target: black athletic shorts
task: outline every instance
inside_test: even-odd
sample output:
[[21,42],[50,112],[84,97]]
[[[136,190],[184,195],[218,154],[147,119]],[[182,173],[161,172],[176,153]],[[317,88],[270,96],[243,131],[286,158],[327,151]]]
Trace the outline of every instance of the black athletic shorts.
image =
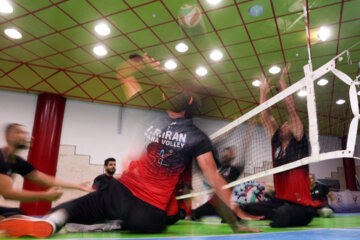
[[275,198],[268,201],[259,202],[240,205],[241,208],[246,212],[252,215],[259,216],[265,216],[264,220],[265,219],[271,220],[273,221],[269,224],[273,227],[284,227],[305,226],[310,223],[315,215],[316,209],[310,206],[305,206],[280,199]]
[[1,207],[0,205],[0,216],[7,217],[15,215],[24,215],[25,213],[21,210],[19,208],[15,208]]
[[53,211],[64,208],[70,216],[67,222],[72,223],[89,224],[102,223],[108,220],[123,220],[125,223],[128,229],[138,232],[151,233],[162,232],[166,227],[166,212],[136,197],[121,183],[117,181],[111,181],[107,186],[94,192],[88,194],[82,197],[62,204],[53,209]]

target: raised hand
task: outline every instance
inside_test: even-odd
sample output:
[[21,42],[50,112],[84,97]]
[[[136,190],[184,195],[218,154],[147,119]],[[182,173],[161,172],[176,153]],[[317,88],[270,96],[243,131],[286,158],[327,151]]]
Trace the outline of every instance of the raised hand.
[[266,79],[266,78],[263,74],[259,77],[260,83],[260,87],[259,85],[260,93],[262,93],[266,95],[270,89],[269,88],[270,79]]
[[117,67],[117,76],[119,80],[123,83],[123,88],[126,98],[129,99],[134,95],[142,90],[142,89],[136,78],[132,75],[136,72],[148,67],[154,70],[160,71],[164,71],[166,69],[160,66],[160,62],[155,60],[156,59],[149,57],[148,53],[143,53],[143,56],[135,54],[130,56],[129,60],[128,60]]
[[279,82],[279,83],[281,90],[283,90],[287,88],[287,85],[285,80],[286,76],[287,75],[291,65],[289,62],[284,68],[280,77]]
[[154,58],[149,57],[149,56],[146,52],[141,55],[135,54],[130,56],[128,60],[118,66],[116,70],[117,70],[117,74],[119,79],[126,78],[128,77],[134,73],[148,67],[154,70],[163,71],[166,69],[160,66],[160,62],[155,60]]
[[149,57],[147,53],[145,52],[143,55],[143,62],[145,66],[149,67],[154,70],[160,71],[164,71],[166,70],[165,68],[160,66],[160,61],[157,61],[153,58]]

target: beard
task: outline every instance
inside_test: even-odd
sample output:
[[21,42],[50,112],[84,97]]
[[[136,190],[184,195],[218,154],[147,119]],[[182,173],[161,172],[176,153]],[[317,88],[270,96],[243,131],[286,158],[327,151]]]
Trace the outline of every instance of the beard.
[[113,175],[115,172],[115,170],[113,170],[107,169],[106,171],[109,175]]
[[28,149],[30,147],[26,144],[17,144],[16,147],[17,151],[18,150]]

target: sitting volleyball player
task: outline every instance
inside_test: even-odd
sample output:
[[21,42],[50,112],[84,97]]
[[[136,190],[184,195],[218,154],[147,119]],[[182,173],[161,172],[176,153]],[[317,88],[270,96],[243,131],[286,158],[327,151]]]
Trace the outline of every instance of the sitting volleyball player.
[[114,177],[114,175],[116,171],[116,159],[115,159],[111,157],[104,160],[104,173],[96,177],[93,182],[92,188],[96,190],[104,187],[111,181],[117,180]]
[[[28,148],[28,134],[24,125],[15,123],[11,123],[6,126],[5,133],[5,139],[7,144],[0,149],[0,195],[6,199],[15,200],[26,202],[41,200],[55,201],[62,196],[63,192],[59,187],[74,189],[90,192],[92,190],[80,184],[76,184],[64,181],[44,173],[34,168],[34,166],[22,158],[18,155],[20,150]],[[31,181],[39,183],[44,186],[50,187],[48,190],[40,191],[20,190],[13,188],[12,175],[16,173]],[[0,218],[8,217],[14,215],[23,213],[20,209],[14,208],[0,207]]]
[[[242,205],[242,209],[247,212],[254,215],[264,215],[264,217],[273,221],[269,224],[273,227],[282,227],[301,226],[306,225],[311,222],[314,212],[313,204],[310,192],[310,183],[308,175],[309,171],[308,166],[303,166],[275,174],[274,175],[274,183],[276,196],[268,201],[246,204]],[[292,96],[287,96],[284,101],[288,115],[287,122],[280,126],[280,128],[268,108],[260,113],[261,119],[271,139],[273,150],[273,166],[277,167],[303,158],[309,156],[310,152],[310,148],[307,136],[304,131],[302,123],[296,112],[294,100]],[[269,89],[267,80],[263,76],[260,88],[260,103],[267,101],[266,96]],[[279,81],[281,90],[286,90],[285,76],[288,70],[287,65],[282,73]]]
[[[77,223],[92,224],[108,220],[121,219],[131,231],[150,233],[162,232],[166,227],[166,209],[179,177],[184,168],[195,157],[205,176],[214,188],[216,193],[227,206],[223,209],[233,210],[239,218],[257,220],[263,218],[253,216],[246,213],[238,206],[231,203],[231,191],[222,187],[227,183],[217,171],[212,152],[213,148],[211,142],[207,136],[188,120],[184,118],[185,112],[190,106],[194,100],[192,96],[184,93],[180,93],[171,99],[174,108],[168,111],[168,116],[161,124],[157,123],[148,128],[146,132],[149,142],[145,152],[136,161],[132,161],[128,167],[117,181],[110,182],[106,187],[74,200],[60,205],[58,210],[40,219],[34,218],[9,218],[0,222],[0,230],[4,230],[8,234],[15,237],[25,236],[42,237],[47,237],[57,231],[67,222]],[[230,225],[235,232],[258,232],[258,230],[236,224]],[[223,211],[228,214],[228,210]]]
[[310,187],[312,199],[317,205],[316,208],[316,217],[331,217],[333,212],[333,210],[329,204],[328,201],[328,196],[331,200],[331,204],[338,204],[334,195],[329,189],[326,185],[320,183],[315,180],[315,175],[313,174],[309,174],[310,183]]
[[[221,162],[218,171],[223,178],[224,178],[227,183],[229,183],[236,180],[240,175],[242,170],[241,171],[236,167],[231,165],[231,162],[235,159],[233,146],[229,147],[226,147],[226,148],[222,150],[221,157]],[[216,195],[211,196],[210,200],[206,202],[202,205],[197,208],[192,210],[191,215],[191,219],[194,221],[199,219],[205,216],[214,215],[218,215],[218,212],[216,208],[218,205],[222,204],[219,199]]]
[[[123,223],[119,220],[115,220],[111,221],[109,220],[103,223],[86,225],[86,224],[67,223],[65,226],[67,232],[99,232],[104,231],[119,230],[125,228],[120,224]],[[116,159],[111,157],[104,160],[104,165],[103,169],[104,173],[97,176],[94,180],[91,188],[95,190],[106,187],[107,184],[112,181],[118,181],[114,176],[116,169]],[[57,208],[53,209],[56,210]]]

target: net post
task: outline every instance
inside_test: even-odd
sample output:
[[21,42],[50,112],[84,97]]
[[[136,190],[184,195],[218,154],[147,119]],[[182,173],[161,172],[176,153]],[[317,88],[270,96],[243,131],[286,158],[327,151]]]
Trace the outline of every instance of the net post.
[[355,82],[352,82],[350,86],[349,93],[350,104],[352,112],[354,115],[354,117],[351,122],[348,133],[348,137],[347,142],[346,149],[349,153],[349,151],[353,154],[354,154],[356,141],[358,129],[358,123],[360,118],[359,109],[359,105],[355,84]]
[[318,124],[316,108],[316,103],[314,85],[314,81],[311,77],[312,72],[309,64],[304,66],[304,70],[306,82],[307,94],[307,107],[308,111],[309,131],[309,139],[311,146],[311,155],[313,160],[315,160],[318,156],[320,152],[319,142],[318,135]]

